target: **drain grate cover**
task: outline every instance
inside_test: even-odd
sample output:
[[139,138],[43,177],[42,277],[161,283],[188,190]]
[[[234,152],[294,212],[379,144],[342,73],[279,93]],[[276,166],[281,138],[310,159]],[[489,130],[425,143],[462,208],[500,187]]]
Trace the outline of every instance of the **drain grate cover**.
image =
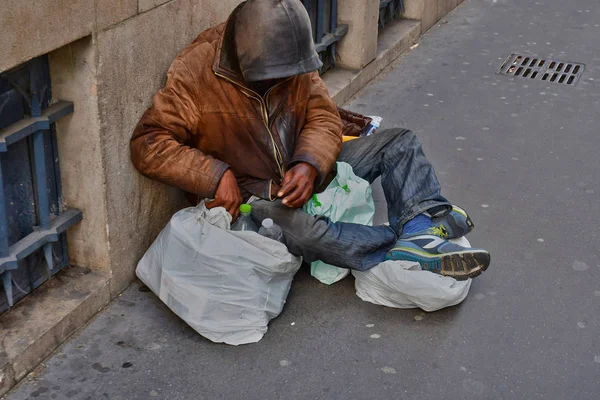
[[575,85],[579,80],[586,66],[580,63],[559,61],[532,56],[528,56],[512,53],[503,63],[496,73],[498,74],[524,78],[553,83],[569,85]]

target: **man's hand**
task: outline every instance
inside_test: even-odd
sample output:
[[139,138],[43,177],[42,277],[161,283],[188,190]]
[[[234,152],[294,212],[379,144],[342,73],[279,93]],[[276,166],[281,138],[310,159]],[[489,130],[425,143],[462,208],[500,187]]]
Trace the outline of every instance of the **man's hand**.
[[209,209],[216,207],[224,207],[231,215],[234,221],[239,217],[239,208],[243,201],[236,178],[229,168],[223,175],[215,193],[215,199],[212,201],[207,203],[206,206]]
[[301,207],[309,200],[313,193],[315,180],[318,175],[317,170],[311,165],[307,163],[298,163],[285,174],[282,184],[282,188],[278,193],[278,197],[283,199],[283,204],[291,208],[297,208]]

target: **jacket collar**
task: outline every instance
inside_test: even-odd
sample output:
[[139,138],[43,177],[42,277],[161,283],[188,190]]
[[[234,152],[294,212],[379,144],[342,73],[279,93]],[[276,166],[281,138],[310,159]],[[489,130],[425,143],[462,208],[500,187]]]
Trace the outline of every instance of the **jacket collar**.
[[213,71],[217,74],[222,75],[240,85],[246,87],[240,68],[235,48],[234,32],[235,26],[235,17],[245,2],[243,2],[234,9],[227,21],[223,33],[219,39],[218,45],[213,64]]

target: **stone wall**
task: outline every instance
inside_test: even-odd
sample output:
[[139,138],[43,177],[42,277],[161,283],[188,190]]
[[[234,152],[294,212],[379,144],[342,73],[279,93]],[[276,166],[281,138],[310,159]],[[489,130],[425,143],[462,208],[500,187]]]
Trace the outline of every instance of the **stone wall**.
[[57,130],[59,161],[61,173],[63,200],[69,206],[78,208],[84,211],[84,220],[71,228],[67,233],[70,263],[92,267],[110,274],[106,205],[107,199],[104,195],[106,188],[105,170],[102,166],[100,126],[98,111],[97,69],[95,61],[95,52],[91,37],[87,36],[50,53],[49,58],[53,98],[72,101],[76,107],[74,113],[57,121]]
[[[175,56],[205,28],[216,22],[215,19],[224,19],[231,10],[223,6],[222,15],[204,13],[194,8],[198,2],[191,0],[174,0],[107,30],[97,34],[98,68],[98,86],[100,126],[100,135],[102,139],[102,156],[106,179],[107,214],[112,272],[111,293],[118,294],[133,278],[134,266],[168,219],[183,203],[180,191],[143,177],[134,169],[130,161],[129,140],[133,129],[155,93],[164,83],[167,69]],[[234,3],[229,0],[229,7],[233,9]],[[146,6],[157,3],[146,1]]]
[[240,0],[88,0],[5,0],[0,11],[0,48],[3,52],[0,62],[0,71],[4,71],[43,54],[49,54],[53,98],[74,101],[75,113],[57,122],[57,129],[64,202],[67,206],[82,209],[85,219],[68,232],[69,257],[72,263],[89,267],[110,279],[111,296],[118,294],[133,278],[136,263],[172,214],[185,203],[180,191],[142,177],[131,165],[129,151],[129,138],[140,116],[150,104],[153,94],[164,84],[167,70],[174,57],[202,31],[225,20]]
[[361,69],[376,57],[378,32],[379,0],[338,0],[338,19],[340,24],[348,24],[348,31],[342,39],[337,47],[337,62],[339,66],[354,69]]

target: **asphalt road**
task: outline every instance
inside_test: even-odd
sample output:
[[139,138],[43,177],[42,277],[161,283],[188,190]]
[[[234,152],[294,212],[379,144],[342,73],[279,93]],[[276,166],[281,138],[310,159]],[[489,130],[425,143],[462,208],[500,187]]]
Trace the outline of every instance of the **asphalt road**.
[[[271,323],[267,336],[257,344],[235,347],[208,343],[177,318],[151,293],[140,292],[135,284],[52,357],[7,399],[13,400],[36,399],[345,399],[598,399],[600,391],[600,261],[598,255],[600,140],[600,8],[596,0],[469,0],[430,31],[413,50],[358,95],[348,106],[361,112],[383,116],[385,126],[406,126],[418,133],[444,187],[444,195],[470,212],[477,226],[470,238],[473,244],[491,250],[493,263],[489,270],[473,282],[470,295],[462,305],[428,315],[418,310],[388,309],[363,302],[355,296],[352,278],[327,288],[303,272],[297,276],[283,314]],[[511,52],[587,64],[580,82],[574,86],[496,75],[495,71]]]

